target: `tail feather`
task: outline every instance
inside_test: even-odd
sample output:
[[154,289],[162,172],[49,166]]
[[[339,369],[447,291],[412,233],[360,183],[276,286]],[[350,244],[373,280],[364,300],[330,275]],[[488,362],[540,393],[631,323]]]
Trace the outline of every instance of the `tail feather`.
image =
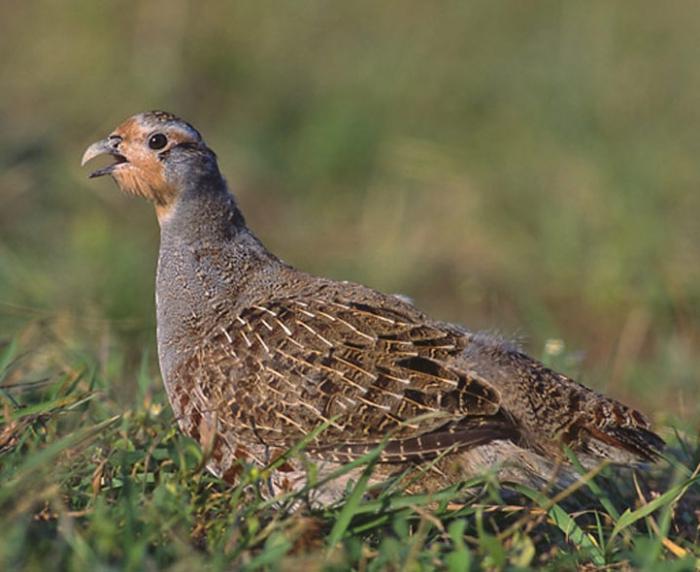
[[664,446],[663,440],[652,431],[648,420],[639,412],[615,400],[602,395],[566,376],[548,368],[536,360],[491,338],[478,336],[472,345],[465,350],[465,355],[471,368],[500,391],[501,407],[520,429],[529,448],[555,459],[561,442],[583,454],[593,463],[608,459],[615,463],[634,463],[638,461],[652,461],[658,457]]
[[[651,462],[657,459],[665,446],[663,439],[649,429],[642,427],[609,426],[601,429],[589,426],[584,429],[591,439],[584,444],[584,448],[594,454],[614,462],[647,461]],[[602,443],[606,447],[601,447]]]

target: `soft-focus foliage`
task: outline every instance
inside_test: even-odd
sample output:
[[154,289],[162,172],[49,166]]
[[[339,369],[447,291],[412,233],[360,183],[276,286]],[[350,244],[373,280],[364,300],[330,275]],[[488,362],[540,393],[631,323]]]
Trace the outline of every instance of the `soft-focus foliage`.
[[[121,195],[107,179],[89,182],[78,164],[83,149],[132,113],[157,108],[176,112],[197,126],[215,151],[252,227],[275,253],[306,270],[405,294],[434,315],[519,338],[530,352],[596,387],[647,411],[658,423],[690,430],[700,417],[700,136],[700,68],[697,64],[700,4],[648,2],[370,2],[288,2],[33,0],[0,4],[0,344],[17,338],[26,358],[2,383],[70,377],[76,362],[91,363],[112,406],[91,419],[97,424],[132,404],[139,376],[161,398],[154,347],[153,281],[159,231],[149,205]],[[96,503],[94,520],[108,506]],[[457,549],[452,562],[468,557]]]

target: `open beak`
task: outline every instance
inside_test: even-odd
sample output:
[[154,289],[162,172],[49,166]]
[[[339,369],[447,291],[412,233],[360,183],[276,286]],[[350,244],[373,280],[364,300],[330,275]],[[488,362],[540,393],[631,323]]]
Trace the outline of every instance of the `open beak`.
[[84,153],[81,160],[81,166],[84,166],[87,162],[100,155],[107,154],[115,158],[115,163],[90,173],[89,178],[93,178],[98,177],[112,173],[117,166],[128,161],[125,157],[118,152],[118,146],[122,139],[116,136],[112,136],[108,138],[94,143],[87,148]]

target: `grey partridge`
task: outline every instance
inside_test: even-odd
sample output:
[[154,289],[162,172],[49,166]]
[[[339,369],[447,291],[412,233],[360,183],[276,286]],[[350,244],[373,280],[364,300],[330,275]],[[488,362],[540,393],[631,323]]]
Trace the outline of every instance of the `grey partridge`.
[[[156,111],[135,115],[85,151],[82,164],[103,153],[112,156],[114,163],[92,173],[91,177],[110,175],[122,190],[153,202],[161,231],[156,287],[158,355],[167,395],[181,430],[209,448],[209,470],[226,481],[235,481],[243,462],[263,466],[324,423],[328,427],[306,445],[304,456],[288,460],[272,475],[269,494],[296,489],[304,484],[308,459],[326,472],[381,446],[374,480],[415,465],[429,465],[428,475],[419,485],[430,491],[491,467],[504,478],[530,482],[545,481],[570,472],[562,445],[572,448],[585,468],[606,460],[622,464],[653,460],[665,445],[642,414],[549,369],[499,338],[469,331],[458,325],[433,320],[400,296],[387,295],[358,284],[321,278],[297,270],[270,253],[248,227],[218,168],[217,159],[194,127],[170,113]],[[331,483],[323,491],[325,501],[341,496],[344,483]]]

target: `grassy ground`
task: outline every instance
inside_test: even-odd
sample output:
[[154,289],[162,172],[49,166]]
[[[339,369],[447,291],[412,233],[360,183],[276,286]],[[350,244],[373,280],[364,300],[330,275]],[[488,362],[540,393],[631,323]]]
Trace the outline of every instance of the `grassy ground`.
[[[247,566],[463,569],[468,562],[498,568],[605,566],[693,569],[698,555],[698,482],[692,483],[699,459],[700,387],[700,140],[698,133],[700,7],[693,3],[542,2],[535,6],[516,2],[389,2],[197,3],[186,0],[102,2],[37,0],[0,6],[0,275],[0,568],[174,568]],[[531,353],[588,384],[646,411],[669,443],[668,459],[635,477],[606,468],[569,495],[497,488],[489,478],[430,499],[406,498],[392,488],[371,503],[358,491],[346,504],[310,514],[286,510],[295,498],[273,506],[256,499],[253,485],[230,491],[200,470],[201,452],[174,430],[157,369],[154,346],[153,276],[159,234],[149,207],[119,195],[108,181],[88,183],[77,164],[83,148],[135,112],[154,108],[172,110],[196,124],[216,152],[251,225],[274,252],[306,270],[409,295],[432,315],[519,338]]]
[[[265,501],[257,494],[265,479],[265,471],[246,469],[241,484],[232,489],[205,473],[199,445],[179,434],[162,392],[149,372],[149,359],[145,355],[133,396],[119,404],[111,395],[110,384],[126,382],[121,371],[123,356],[113,352],[106,356],[110,372],[103,371],[95,357],[54,339],[44,323],[36,325],[2,348],[0,369],[3,412],[0,438],[0,522],[3,532],[0,554],[2,569],[147,569],[254,569],[464,570],[470,567],[522,569],[543,566],[558,570],[592,567],[692,570],[697,566],[698,514],[700,503],[700,447],[695,439],[665,429],[670,445],[666,458],[648,471],[629,473],[603,468],[584,475],[572,488],[559,492],[498,485],[492,476],[476,477],[429,496],[405,496],[395,482],[369,495],[362,477],[351,484],[346,501],[326,508],[308,506],[308,496],[318,484],[310,475],[308,491]],[[362,461],[367,475],[372,469],[372,455]],[[26,349],[41,339],[41,351]]]

